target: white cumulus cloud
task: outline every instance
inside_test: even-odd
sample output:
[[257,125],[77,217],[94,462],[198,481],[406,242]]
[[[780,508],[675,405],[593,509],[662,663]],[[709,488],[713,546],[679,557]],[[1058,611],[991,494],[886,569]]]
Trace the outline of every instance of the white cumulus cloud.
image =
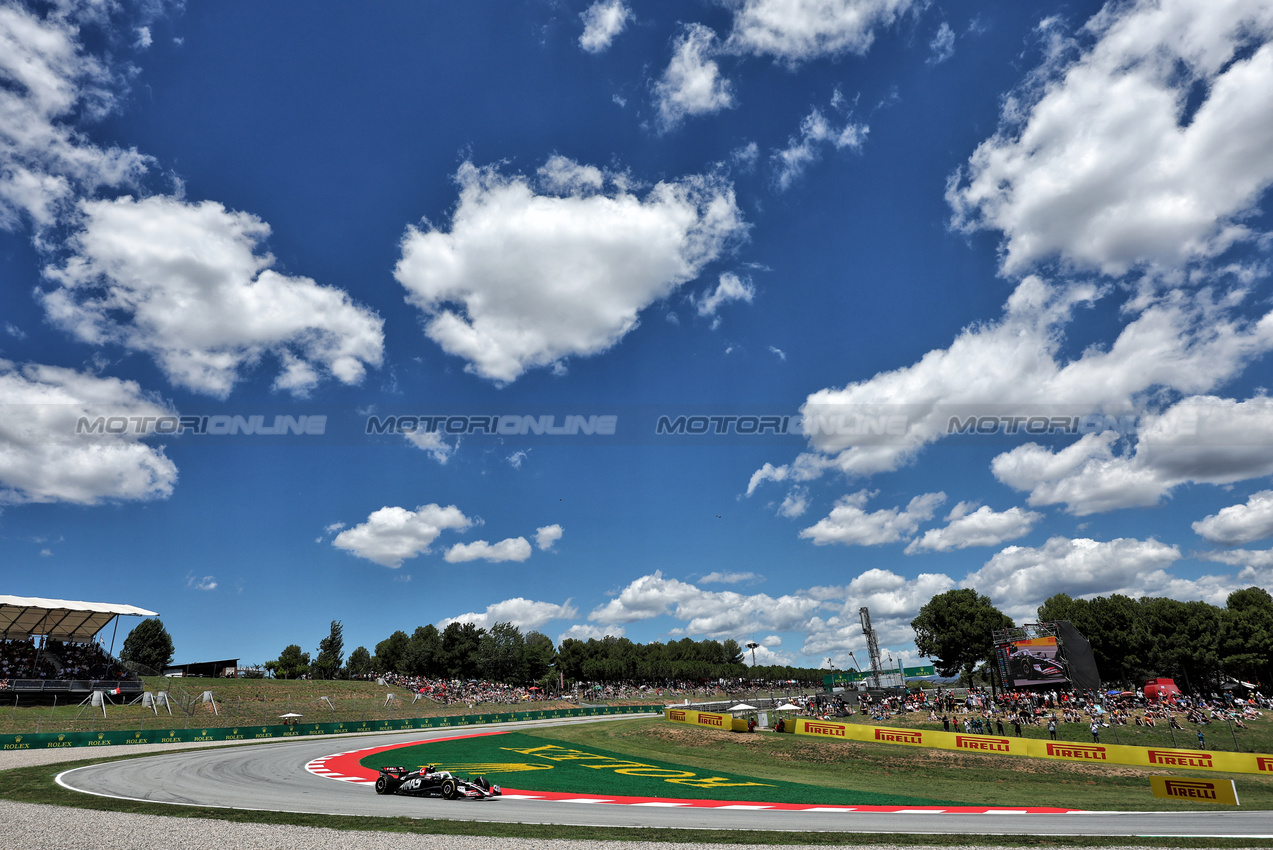
[[1227,507],[1192,524],[1192,530],[1211,542],[1227,546],[1234,546],[1273,536],[1273,490],[1266,490],[1252,494],[1245,503]]
[[610,47],[613,41],[626,27],[633,15],[631,9],[621,0],[598,0],[579,15],[585,26],[579,40],[580,47],[587,52],[595,54],[603,52]]
[[1028,491],[1030,505],[1065,504],[1068,511],[1079,516],[1122,508],[1155,506],[1175,488],[1189,482],[1221,485],[1273,474],[1273,399],[1258,397],[1244,401],[1208,396],[1189,396],[1159,414],[1144,416],[1132,447],[1118,454],[1120,436],[1112,431],[1088,434],[1058,452],[1031,442],[996,457],[991,466],[997,479],[1019,490]]
[[871,47],[878,31],[891,25],[912,8],[918,9],[928,5],[922,0],[725,0],[734,11],[733,28],[727,40],[727,50],[759,56],[771,56],[784,63],[793,66],[816,58],[850,53],[863,56]]
[[864,511],[864,506],[874,494],[862,491],[840,498],[829,515],[800,533],[800,537],[812,539],[817,546],[835,543],[847,545],[878,545],[895,542],[914,533],[921,522],[931,519],[937,506],[946,500],[945,494],[940,492],[923,494],[913,498],[904,509],[897,507],[870,512]]
[[468,613],[444,619],[437,624],[440,631],[453,622],[465,622],[472,623],[480,628],[487,629],[501,622],[508,622],[523,631],[537,630],[550,621],[558,619],[567,619],[577,616],[578,611],[568,600],[561,605],[545,602],[528,600],[522,597],[516,597],[489,605],[483,613]]
[[693,584],[663,577],[660,570],[632,581],[605,605],[597,607],[588,616],[589,621],[604,625],[629,623],[661,616],[670,616],[684,623],[672,631],[677,634],[715,637],[736,637],[747,632],[763,630],[786,631],[806,623],[813,612],[825,606],[825,600],[800,591],[778,597],[761,594],[747,595],[729,591],[705,591]]
[[714,31],[701,24],[688,24],[673,44],[673,56],[663,75],[654,85],[654,98],[658,110],[660,127],[664,130],[672,129],[687,117],[714,113],[735,106],[732,83],[721,76],[719,64],[712,57],[719,51]]
[[453,505],[445,507],[430,503],[413,510],[395,506],[388,506],[371,513],[366,522],[341,531],[331,545],[390,568],[399,568],[404,561],[429,551],[431,545],[444,530],[466,530],[475,523]]
[[[1251,322],[1237,314],[1233,301],[1217,301],[1210,292],[1176,292],[1137,301],[1112,345],[1092,345],[1069,361],[1059,355],[1064,329],[1081,309],[1104,297],[1104,291],[1087,284],[1053,286],[1034,276],[1023,279],[1007,302],[1002,319],[966,328],[947,348],[931,350],[916,363],[860,381],[811,393],[802,408],[802,428],[813,451],[803,453],[790,465],[767,464],[751,476],[748,493],[766,481],[809,481],[832,469],[857,477],[897,469],[929,444],[951,436],[951,422],[1002,412],[1123,415],[1142,412],[1148,389],[1166,389],[1181,393],[1203,393],[1236,375],[1256,357],[1273,348],[1273,313]],[[1251,440],[1234,432],[1234,454],[1259,455],[1262,448],[1241,445]],[[1241,419],[1254,413],[1234,407],[1227,413]],[[1219,417],[1212,424],[1217,435],[1224,430]],[[1234,421],[1233,429],[1255,424]]]
[[1144,591],[1154,586],[1165,587],[1171,580],[1165,570],[1182,557],[1177,548],[1151,539],[1145,541],[1129,538],[1101,541],[1083,538],[1073,539],[1058,536],[1049,539],[1041,548],[1010,546],[995,555],[979,570],[968,575],[960,584],[989,596],[1005,609],[1018,605],[1035,606],[1054,594],[1064,592],[1073,596],[1122,593],[1133,596],[1146,595]]
[[106,186],[130,185],[145,173],[152,160],[133,149],[95,147],[73,124],[72,118],[99,118],[114,109],[122,83],[106,63],[83,52],[73,4],[54,4],[41,15],[12,2],[0,5],[0,133],[0,229],[14,230],[25,218],[40,231],[55,224],[79,196]]
[[166,195],[137,199],[128,196],[108,201],[85,201],[80,204],[81,228],[70,238],[71,257],[44,272],[57,287],[39,294],[51,322],[90,344],[116,343],[151,356],[174,384],[224,399],[243,372],[271,354],[280,364],[274,387],[303,395],[328,374],[349,385],[360,382],[368,365],[380,365],[383,345],[382,319],[356,304],[343,291],[272,270],[273,257],[256,253],[258,245],[269,233],[269,226],[251,214],[232,212],[214,201],[192,204]]
[[480,540],[469,543],[456,543],[445,553],[445,560],[450,563],[461,563],[476,560],[486,560],[491,562],[524,561],[529,558],[532,552],[529,542],[523,537],[505,539],[494,543]]
[[746,232],[731,186],[717,177],[694,175],[657,184],[641,198],[630,188],[627,178],[554,156],[534,180],[464,163],[456,174],[461,194],[449,230],[409,227],[394,275],[408,291],[408,301],[427,313],[425,334],[449,353],[469,361],[468,369],[493,381],[507,384],[531,368],[553,365],[570,356],[588,356],[608,350],[637,325],[639,312],[699,275],[704,267]]
[[965,502],[959,502],[947,517],[948,525],[943,528],[927,530],[922,536],[912,541],[904,550],[908,554],[925,551],[947,551],[977,546],[993,546],[1026,535],[1043,514],[1014,507],[999,513],[986,506],[978,506]]
[[541,550],[547,551],[551,549],[555,542],[562,538],[564,531],[560,524],[553,524],[546,526],[537,528],[535,538],[537,547]]
[[[1068,265],[1118,275],[1139,264],[1175,265],[1215,255],[1236,242],[1258,236],[1242,221],[1273,180],[1273,5],[1243,0],[1138,0],[1106,5],[1071,43],[1050,51],[1047,59],[1005,103],[999,131],[976,149],[966,168],[951,178],[947,196],[955,211],[954,224],[963,230],[994,229],[1003,233],[1003,272],[1014,275],[1052,257]],[[1190,93],[1204,91],[1202,102],[1190,115]]]
[[[174,411],[131,381],[101,377],[64,368],[37,364],[19,365],[0,359],[0,503],[65,502],[90,505],[105,501],[147,500],[171,496],[177,479],[177,468],[161,448],[146,444],[134,425],[142,419],[176,415]],[[86,433],[81,423],[101,420],[97,433]],[[111,421],[113,434],[105,428],[107,418]]]

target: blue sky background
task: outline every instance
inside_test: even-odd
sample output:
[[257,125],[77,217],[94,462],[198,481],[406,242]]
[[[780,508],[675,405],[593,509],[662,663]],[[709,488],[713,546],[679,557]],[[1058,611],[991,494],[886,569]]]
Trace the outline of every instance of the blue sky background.
[[[333,619],[343,620],[347,650],[426,623],[508,621],[552,636],[758,641],[757,661],[847,667],[865,648],[856,612],[865,604],[891,655],[916,661],[909,622],[935,592],[972,586],[1021,623],[1054,592],[1224,600],[1232,590],[1271,583],[1273,404],[1265,396],[1273,331],[1269,279],[1273,153],[1273,2],[949,3],[908,0],[444,3],[181,5],[69,2],[0,5],[0,554],[6,594],[130,603],[161,613],[182,662],[228,656],[259,664],[294,642],[312,651]],[[368,416],[617,416],[613,435],[365,434]],[[326,416],[321,435],[76,434],[82,416]],[[790,435],[657,435],[662,416],[788,415]],[[1016,415],[1083,425],[1033,436],[994,425]],[[972,417],[994,433],[949,436],[949,421]]]

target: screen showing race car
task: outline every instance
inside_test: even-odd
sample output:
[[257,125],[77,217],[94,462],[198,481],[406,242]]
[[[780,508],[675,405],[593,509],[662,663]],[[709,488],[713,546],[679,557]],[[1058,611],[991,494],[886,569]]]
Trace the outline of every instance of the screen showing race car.
[[1069,681],[1058,655],[1058,645],[1056,637],[1040,637],[1032,639],[1024,639],[996,646],[1001,671],[1005,673],[1004,678],[1009,687],[1027,687],[1065,683]]

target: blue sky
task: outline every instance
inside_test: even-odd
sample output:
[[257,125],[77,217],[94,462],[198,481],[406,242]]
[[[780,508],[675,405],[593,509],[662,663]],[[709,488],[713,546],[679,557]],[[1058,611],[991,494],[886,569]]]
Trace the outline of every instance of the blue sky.
[[183,662],[224,656],[263,663],[294,642],[311,651],[339,618],[348,650],[427,623],[508,621],[553,637],[712,638],[759,642],[756,661],[846,667],[865,650],[857,612],[865,604],[890,656],[916,661],[909,622],[934,593],[972,586],[1021,623],[1051,594],[1161,596],[1214,602],[1273,576],[1273,403],[1267,398],[1273,165],[1273,5],[1268,0],[955,4],[914,0],[772,0],[428,3],[178,4],[66,2],[0,6],[0,531],[5,593],[133,604],[160,612]]

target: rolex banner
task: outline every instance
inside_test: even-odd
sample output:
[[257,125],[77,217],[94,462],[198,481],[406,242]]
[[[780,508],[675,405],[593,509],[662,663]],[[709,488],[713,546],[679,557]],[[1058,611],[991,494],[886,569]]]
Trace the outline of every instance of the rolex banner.
[[124,731],[0,734],[0,751],[165,743],[212,742],[300,737],[310,735],[332,735],[370,733],[567,717],[653,713],[648,706],[595,706],[566,709],[551,709],[479,715],[441,716],[358,722],[175,729],[167,727]]
[[917,729],[890,728],[864,724],[823,721],[807,718],[795,718],[791,723],[794,733],[835,740],[851,740],[925,747],[981,753],[1022,756],[1060,760],[1177,769],[1273,775],[1273,754],[1237,753],[1107,744],[1091,744],[1040,739]]

